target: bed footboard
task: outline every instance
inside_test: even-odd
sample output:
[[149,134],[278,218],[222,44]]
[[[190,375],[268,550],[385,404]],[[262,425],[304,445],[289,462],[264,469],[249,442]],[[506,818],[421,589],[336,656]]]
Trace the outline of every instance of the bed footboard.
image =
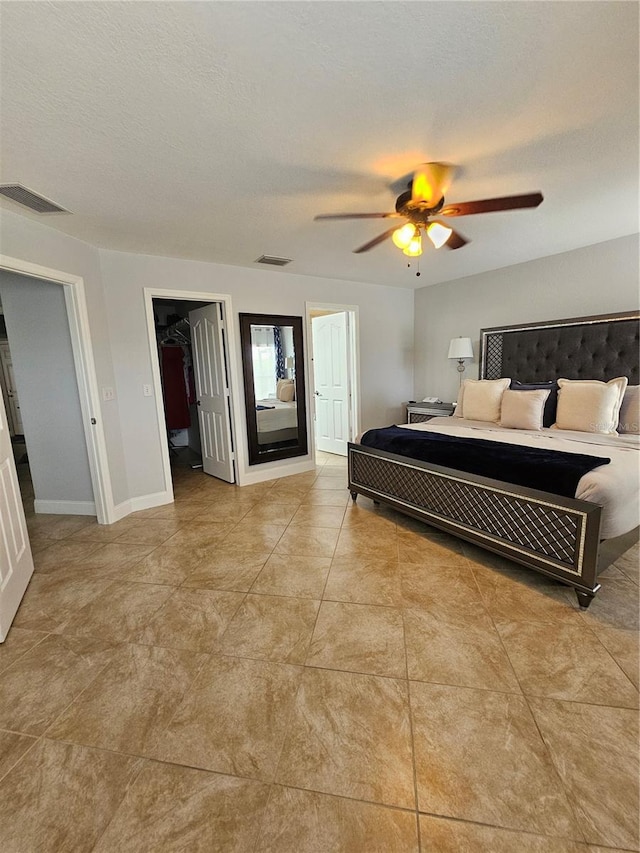
[[350,443],[348,447],[349,490],[354,501],[359,493],[384,503],[434,526],[574,587],[581,607],[587,608],[600,586],[597,581],[597,567],[601,506],[470,474]]

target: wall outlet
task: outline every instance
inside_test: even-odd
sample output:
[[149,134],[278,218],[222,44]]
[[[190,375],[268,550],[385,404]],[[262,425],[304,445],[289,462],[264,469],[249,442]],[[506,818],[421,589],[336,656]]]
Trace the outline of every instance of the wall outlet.
[[110,401],[115,399],[115,392],[113,387],[102,387],[102,400],[106,402],[106,401]]
[[145,397],[149,397],[153,396],[153,392],[152,385],[150,384],[144,384],[143,387],[143,394]]

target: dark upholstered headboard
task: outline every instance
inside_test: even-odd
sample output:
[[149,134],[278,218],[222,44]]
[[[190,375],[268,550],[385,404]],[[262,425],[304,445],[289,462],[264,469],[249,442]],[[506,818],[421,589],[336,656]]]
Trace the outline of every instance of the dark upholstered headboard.
[[543,382],[563,377],[569,379],[594,379],[605,381],[621,376],[627,376],[630,385],[640,385],[640,311],[621,313],[480,330],[480,379],[508,377],[527,383]]

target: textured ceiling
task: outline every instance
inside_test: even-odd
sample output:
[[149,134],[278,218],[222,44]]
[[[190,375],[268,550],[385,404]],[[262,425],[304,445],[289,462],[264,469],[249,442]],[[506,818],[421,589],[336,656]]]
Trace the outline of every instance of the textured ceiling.
[[[19,181],[72,211],[72,216],[31,217],[93,244],[118,250],[200,259],[250,267],[262,253],[295,259],[284,271],[406,287],[433,284],[622,236],[638,230],[638,4],[631,2],[386,2],[2,2],[1,7],[1,182]],[[419,163],[441,159],[461,166],[446,201],[452,202],[541,190],[546,198],[539,209],[457,218],[454,224],[472,242],[460,251],[425,250],[418,279],[390,240],[365,255],[351,250],[386,229],[385,221],[313,222],[316,213],[391,210],[407,176]],[[24,209],[5,200],[1,206],[22,213]]]

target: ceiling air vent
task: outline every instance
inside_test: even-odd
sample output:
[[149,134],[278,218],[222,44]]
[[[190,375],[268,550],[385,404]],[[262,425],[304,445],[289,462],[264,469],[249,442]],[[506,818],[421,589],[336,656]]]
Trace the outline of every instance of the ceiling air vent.
[[254,263],[258,263],[276,266],[284,266],[292,262],[292,259],[290,259],[272,256],[262,255]]
[[37,213],[43,214],[60,213],[69,213],[69,211],[51,201],[21,185],[16,183],[0,185],[0,196],[3,196]]

